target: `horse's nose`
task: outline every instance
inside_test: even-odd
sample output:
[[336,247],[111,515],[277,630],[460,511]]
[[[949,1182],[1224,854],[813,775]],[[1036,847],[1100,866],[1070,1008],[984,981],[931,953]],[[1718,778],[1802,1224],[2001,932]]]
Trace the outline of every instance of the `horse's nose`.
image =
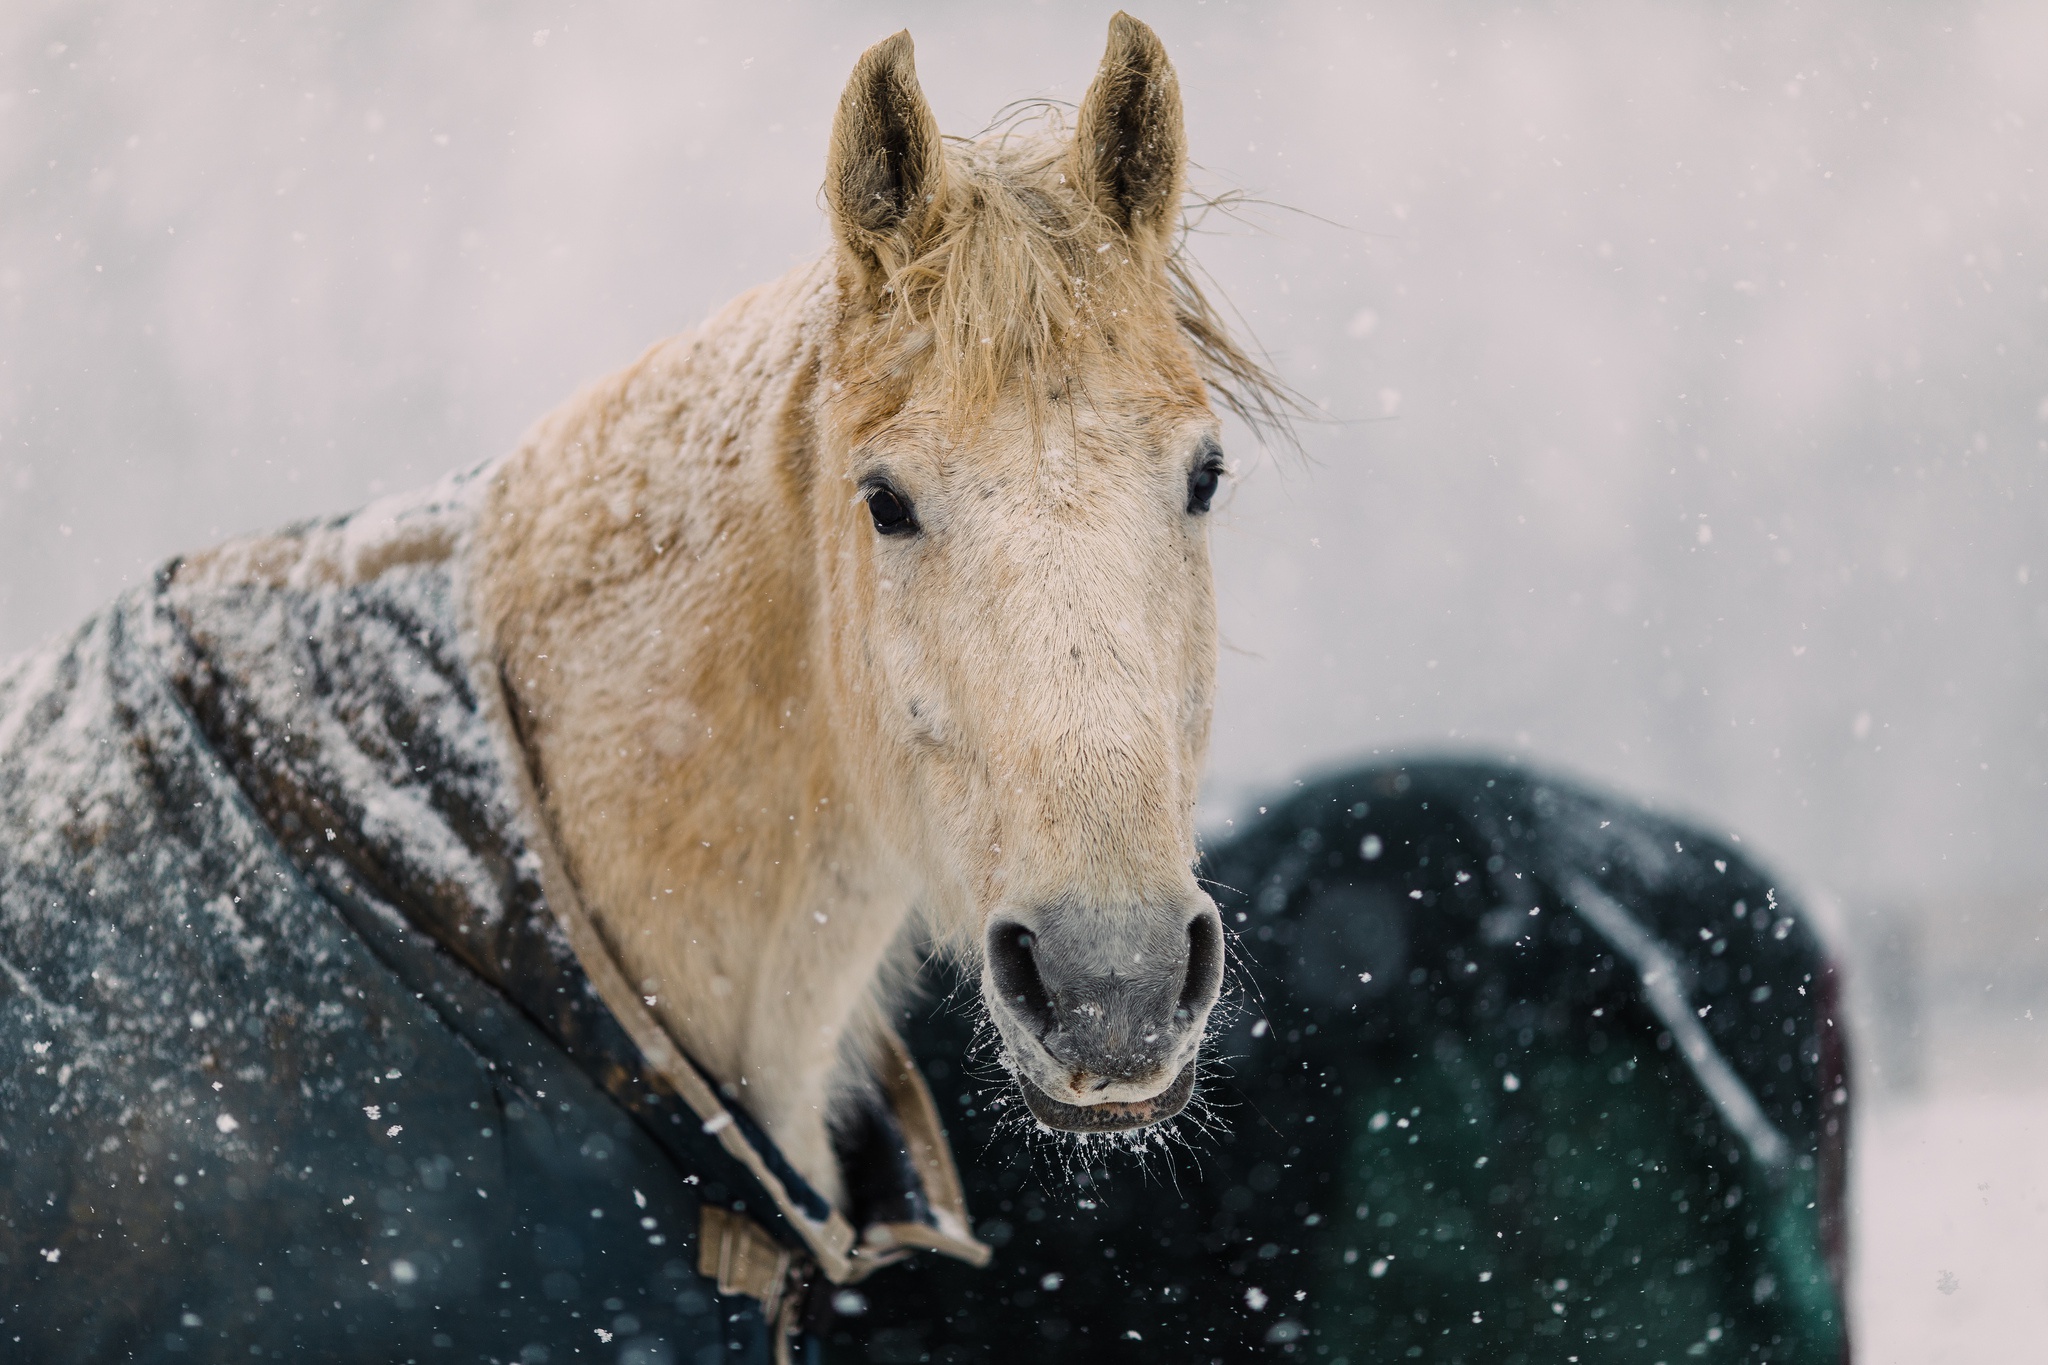
[[1167,1086],[1187,1063],[1221,987],[1223,928],[1214,906],[1204,896],[1197,905],[1112,911],[1060,907],[998,918],[989,928],[986,947],[996,1006],[1042,1047],[1050,1068],[1037,1067],[1075,1103],[1086,1104],[1097,1098],[1131,1099]]

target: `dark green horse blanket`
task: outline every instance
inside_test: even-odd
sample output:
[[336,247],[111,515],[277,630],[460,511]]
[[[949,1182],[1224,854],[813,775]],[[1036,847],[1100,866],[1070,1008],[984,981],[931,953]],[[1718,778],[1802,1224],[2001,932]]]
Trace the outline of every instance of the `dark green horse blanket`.
[[1198,1114],[1138,1151],[1077,1146],[1031,1128],[973,1031],[972,992],[941,975],[901,1028],[938,1101],[905,1057],[841,1139],[853,1208],[829,1208],[745,1115],[616,996],[551,864],[500,696],[464,628],[461,553],[473,484],[458,479],[429,494],[175,563],[78,629],[0,672],[0,1218],[0,1360],[769,1361],[782,1340],[801,1358],[888,1361],[1299,1357],[1318,1361],[1843,1360],[1842,1209],[1847,1100],[1832,971],[1805,915],[1738,848],[1629,805],[1500,766],[1410,763],[1310,785],[1212,850],[1205,870],[1235,932],[1234,1007],[1213,1041]]

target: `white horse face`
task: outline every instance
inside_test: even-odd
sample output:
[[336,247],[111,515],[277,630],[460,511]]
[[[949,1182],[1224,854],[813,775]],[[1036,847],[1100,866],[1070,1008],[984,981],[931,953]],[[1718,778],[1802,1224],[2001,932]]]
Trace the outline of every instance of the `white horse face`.
[[984,997],[1040,1119],[1065,1127],[1127,1127],[1161,1118],[1185,1104],[1200,1036],[1221,982],[1222,933],[1215,907],[1195,882],[1192,811],[1207,741],[1215,662],[1215,610],[1204,520],[1223,463],[1212,416],[1199,403],[1131,399],[1106,372],[1077,382],[1041,423],[1010,407],[955,446],[899,419],[852,452],[842,616],[881,750],[906,795],[907,841],[935,911],[967,919],[984,951]]
[[1205,520],[1224,466],[1214,418],[1174,309],[1166,268],[1183,164],[1177,86],[1151,31],[1121,17],[1066,154],[1014,162],[942,153],[900,36],[865,56],[841,107],[827,192],[842,240],[843,331],[825,372],[830,455],[845,462],[832,524],[831,617],[840,692],[851,696],[899,852],[918,877],[927,907],[981,952],[983,995],[1033,1113],[1050,1126],[1088,1132],[1139,1127],[1174,1115],[1188,1102],[1203,1029],[1220,990],[1224,939],[1216,908],[1195,882],[1192,814],[1209,728],[1217,635]]

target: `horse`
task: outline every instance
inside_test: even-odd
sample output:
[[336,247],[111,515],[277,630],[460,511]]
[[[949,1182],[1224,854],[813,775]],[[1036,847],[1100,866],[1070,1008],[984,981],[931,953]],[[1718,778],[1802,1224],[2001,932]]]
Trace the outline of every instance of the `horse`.
[[872,47],[858,61],[833,121],[825,184],[833,249],[585,391],[549,417],[493,475],[472,556],[478,605],[567,872],[629,977],[675,1039],[745,1102],[818,1189],[838,1189],[829,1133],[909,965],[909,924],[980,963],[981,996],[1029,1112],[1049,1128],[1094,1134],[1162,1123],[1186,1106],[1223,973],[1223,928],[1195,874],[1194,804],[1211,722],[1217,625],[1204,517],[1226,468],[1211,388],[1252,381],[1258,395],[1275,391],[1203,297],[1179,254],[1186,155],[1178,79],[1153,31],[1120,13],[1072,132],[943,139],[919,87],[907,32]]
[[1095,1136],[1156,1129],[1188,1106],[1224,976],[1225,928],[1198,877],[1193,810],[1212,719],[1217,626],[1206,522],[1226,471],[1218,411],[1270,418],[1287,397],[1198,287],[1180,232],[1188,166],[1178,81],[1157,35],[1122,13],[1070,129],[1056,114],[966,140],[941,137],[902,32],[863,53],[837,106],[825,167],[830,249],[570,399],[506,456],[420,492],[177,558],[76,629],[0,673],[0,1047],[29,1063],[0,1078],[0,1324],[69,1359],[203,1348],[356,1356],[435,1335],[530,1359],[592,1303],[619,1302],[666,1341],[783,1352],[822,1284],[849,1284],[919,1247],[984,1264],[934,1102],[892,1020],[928,943],[968,966],[1022,1108],[1047,1130]]

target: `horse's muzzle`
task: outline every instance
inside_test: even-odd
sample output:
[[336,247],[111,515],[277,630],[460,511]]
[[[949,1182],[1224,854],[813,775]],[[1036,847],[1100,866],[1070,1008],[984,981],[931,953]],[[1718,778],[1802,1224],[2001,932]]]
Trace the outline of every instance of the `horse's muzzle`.
[[1223,929],[1214,906],[1204,897],[1192,904],[1105,910],[1059,906],[1000,916],[989,926],[984,994],[1032,1114],[1048,1127],[1077,1132],[1123,1131],[1161,1122],[1181,1112],[1193,1092],[1196,1056],[1207,1019],[1221,989]]

